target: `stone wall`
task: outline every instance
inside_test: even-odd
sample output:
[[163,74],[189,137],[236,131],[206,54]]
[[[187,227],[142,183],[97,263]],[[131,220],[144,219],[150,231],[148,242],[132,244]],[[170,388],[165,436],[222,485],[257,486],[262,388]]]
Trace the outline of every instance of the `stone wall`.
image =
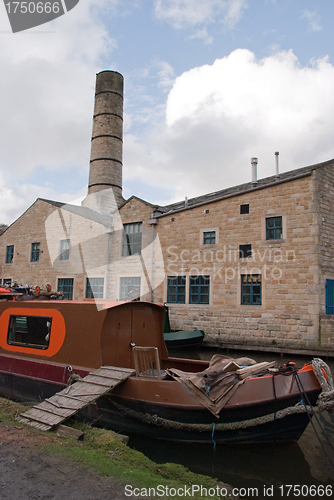
[[334,349],[334,315],[324,315],[323,313],[320,317],[319,338],[319,347],[327,349]]
[[325,287],[326,279],[334,279],[334,212],[333,208],[334,192],[334,162],[328,162],[328,165],[315,171],[315,178],[317,194],[317,202],[319,217],[318,215],[317,225],[319,237],[319,263],[321,272],[320,281],[321,313],[325,313]]
[[[37,200],[23,215],[13,223],[1,237],[0,254],[0,277],[3,279],[11,279],[20,283],[43,286],[47,283],[51,283],[54,289],[56,285],[55,277],[50,259],[45,231],[45,219],[54,212],[55,207],[41,200]],[[40,242],[40,257],[38,262],[31,262],[31,245],[36,242]],[[6,264],[6,249],[8,245],[14,245],[14,253],[13,262]]]
[[[201,274],[210,276],[210,305],[170,304],[172,329],[188,329],[199,328],[205,331],[207,340],[222,345],[226,343],[295,347],[315,347],[318,342],[319,318],[319,297],[318,293],[319,267],[315,220],[316,209],[313,177],[309,175],[286,183],[279,183],[265,189],[254,189],[244,194],[161,217],[157,229],[164,255],[166,277],[176,275],[188,276]],[[262,305],[241,305],[241,277],[245,274],[262,274]],[[283,216],[283,239],[266,241],[265,233],[265,216]],[[215,245],[203,245],[203,231],[216,230],[217,241]],[[239,258],[239,245],[252,244],[252,258]],[[166,280],[155,293],[155,302],[166,301]],[[240,204],[249,204],[249,214],[240,214]]]
[[[333,255],[334,241],[334,217],[331,203],[334,190],[333,165],[330,161],[325,166],[309,171],[307,175],[284,182],[278,182],[263,189],[254,189],[195,207],[189,207],[151,219],[154,206],[136,197],[130,198],[114,215],[114,226],[108,231],[103,225],[59,208],[56,203],[38,199],[25,213],[0,236],[0,277],[40,286],[50,283],[55,290],[59,278],[74,277],[74,299],[85,298],[86,277],[104,277],[107,290],[107,298],[119,299],[121,277],[141,277],[141,299],[160,303],[167,302],[167,280],[169,276],[186,276],[186,304],[169,304],[172,329],[204,329],[206,340],[221,346],[229,344],[290,348],[333,348],[333,320],[319,314],[324,312],[326,278],[334,279]],[[122,257],[123,223],[142,222],[142,254]],[[241,305],[241,275],[261,274],[261,305]],[[189,276],[210,276],[210,304],[189,304]],[[282,216],[283,234],[280,240],[266,240],[265,227],[266,217]],[[71,239],[71,258],[67,262],[59,259],[60,239]],[[40,262],[30,262],[32,242],[40,242]],[[6,245],[14,245],[14,259],[12,264],[5,264]],[[252,257],[239,258],[239,245],[251,245]],[[204,231],[214,231],[216,236],[215,244],[203,244]],[[249,204],[249,213],[241,214],[239,206]]]
[[[20,218],[15,221],[1,237],[0,242],[0,277],[28,285],[44,287],[47,283],[51,284],[53,290],[57,290],[58,278],[74,278],[73,299],[84,300],[86,287],[86,277],[100,277],[105,278],[107,249],[104,226],[86,218],[56,206],[39,198]],[[70,239],[70,258],[66,260],[60,260],[60,241],[64,239]],[[31,245],[36,242],[40,243],[40,253],[38,262],[31,262]],[[8,245],[14,245],[14,255],[13,262],[6,264],[6,249]]]
[[[152,205],[136,197],[131,197],[120,209],[118,214],[114,214],[115,224],[115,232],[111,236],[110,255],[109,278],[109,297],[115,299],[119,299],[120,295],[120,282],[121,278],[140,278],[141,282],[141,300],[151,300],[152,263],[154,267],[152,259],[152,239],[154,239],[154,231],[149,223],[153,209]],[[135,223],[142,222],[142,253],[128,256],[122,256],[123,224]]]

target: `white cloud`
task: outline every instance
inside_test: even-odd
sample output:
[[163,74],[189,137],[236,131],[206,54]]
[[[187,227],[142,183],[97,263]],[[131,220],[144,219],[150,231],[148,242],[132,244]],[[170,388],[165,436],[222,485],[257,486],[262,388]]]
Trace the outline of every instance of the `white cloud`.
[[218,19],[222,21],[226,26],[233,27],[239,20],[243,11],[247,4],[246,0],[159,0],[155,0],[155,15],[160,19],[164,20],[176,29],[191,27],[195,27],[200,25],[214,22]]
[[32,205],[37,198],[41,198],[66,202],[73,204],[80,204],[82,199],[86,196],[87,188],[85,187],[80,190],[76,193],[56,193],[53,187],[49,186],[41,186],[36,184],[26,183],[19,183],[12,185],[9,175],[3,174],[0,169],[0,192],[1,208],[0,223],[10,224],[26,211],[29,206]]
[[[334,157],[334,147],[332,139],[332,131],[334,127],[334,68],[326,58],[317,60],[307,67],[302,67],[292,51],[283,52],[258,60],[250,50],[238,49],[222,59],[217,59],[213,65],[205,65],[186,72],[176,79],[167,101],[165,125],[154,131],[146,143],[140,143],[135,138],[125,137],[125,175],[146,179],[152,184],[174,188],[174,201],[250,181],[251,177],[250,158],[255,155],[259,158],[258,177],[266,177],[275,174],[274,151],[280,151],[280,170],[285,171],[329,159]],[[154,193],[150,201],[163,201],[154,199]]]
[[30,31],[0,37],[0,65],[1,69],[0,92],[1,113],[0,122],[1,133],[0,137],[1,167],[13,168],[17,172],[27,172],[37,166],[44,165],[48,168],[65,168],[70,165],[77,165],[86,161],[89,154],[89,139],[91,124],[95,72],[100,69],[101,58],[112,46],[112,42],[103,26],[94,16],[94,2],[81,2],[71,12],[46,25],[51,32],[36,34]]
[[22,184],[14,188],[12,188],[8,179],[0,170],[0,189],[1,211],[1,216],[0,223],[10,224],[17,216],[21,214],[34,202],[37,197],[43,197],[48,198],[50,194],[51,190],[46,188],[42,189],[38,186],[26,184]]
[[11,192],[13,203],[11,208],[6,208],[9,214],[18,216],[27,196],[31,199],[32,192],[41,197],[46,189],[30,185],[23,193],[21,187],[14,184],[15,179],[25,182],[25,177],[37,167],[57,171],[64,177],[68,168],[88,169],[90,152],[90,140],[94,99],[95,73],[103,69],[102,57],[111,54],[116,43],[110,38],[105,26],[96,15],[97,5],[99,13],[109,14],[118,5],[118,0],[84,0],[68,13],[51,22],[33,29],[14,34],[10,33],[10,26],[3,6],[0,27],[0,66],[1,70],[0,87],[0,172],[11,172],[11,181],[7,178],[5,190],[6,196]]
[[309,31],[318,31],[322,30],[322,26],[320,20],[320,16],[314,11],[304,10],[301,16],[301,19],[305,19],[308,21],[309,25]]
[[157,63],[158,71],[158,76],[159,78],[158,87],[169,91],[173,85],[175,76],[173,67],[167,62],[165,61],[160,61]]
[[200,39],[207,45],[211,45],[213,42],[213,37],[208,34],[207,29],[205,26],[204,28],[197,30],[190,36],[189,37],[188,36],[189,40],[196,39]]

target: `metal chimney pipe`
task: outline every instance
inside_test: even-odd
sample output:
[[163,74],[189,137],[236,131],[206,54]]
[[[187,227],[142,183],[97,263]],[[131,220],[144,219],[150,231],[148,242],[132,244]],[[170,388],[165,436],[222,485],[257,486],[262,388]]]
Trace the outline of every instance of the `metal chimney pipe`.
[[276,171],[276,179],[279,179],[280,176],[279,171],[279,152],[276,151],[275,154]]
[[252,170],[252,185],[256,185],[258,183],[257,176],[257,169],[258,159],[257,157],[253,157],[251,158]]

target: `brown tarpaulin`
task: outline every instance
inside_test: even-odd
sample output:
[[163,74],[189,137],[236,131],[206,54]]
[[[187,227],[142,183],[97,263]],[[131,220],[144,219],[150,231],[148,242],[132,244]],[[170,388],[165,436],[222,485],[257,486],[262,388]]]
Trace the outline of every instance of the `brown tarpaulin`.
[[189,373],[176,369],[168,369],[167,373],[181,384],[184,384],[188,391],[202,404],[217,417],[219,417],[219,413],[223,407],[238,388],[245,380],[240,380],[235,370],[243,366],[249,366],[257,363],[249,358],[241,358],[235,359],[220,355],[214,355],[211,360],[208,368],[201,372],[197,373]]

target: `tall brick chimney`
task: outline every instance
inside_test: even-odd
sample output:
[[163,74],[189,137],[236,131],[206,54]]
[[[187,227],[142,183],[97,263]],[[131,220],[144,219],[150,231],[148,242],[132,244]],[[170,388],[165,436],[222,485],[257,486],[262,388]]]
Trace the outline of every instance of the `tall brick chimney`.
[[124,200],[122,196],[122,161],[123,139],[123,75],[113,71],[102,71],[96,75],[95,103],[94,110],[89,178],[88,191],[87,197],[82,201],[82,205],[104,212],[114,212]]

